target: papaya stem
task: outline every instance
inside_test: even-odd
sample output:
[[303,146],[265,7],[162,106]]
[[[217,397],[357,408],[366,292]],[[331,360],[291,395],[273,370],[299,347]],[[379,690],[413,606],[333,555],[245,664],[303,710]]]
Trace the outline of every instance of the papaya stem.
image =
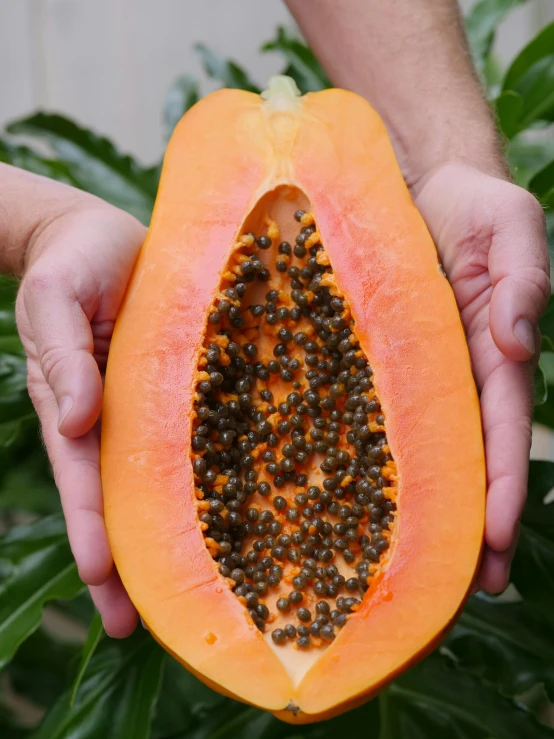
[[284,75],[275,75],[269,79],[267,88],[261,94],[262,98],[266,101],[266,105],[271,111],[291,112],[295,112],[301,104],[301,93],[295,81],[291,77]]

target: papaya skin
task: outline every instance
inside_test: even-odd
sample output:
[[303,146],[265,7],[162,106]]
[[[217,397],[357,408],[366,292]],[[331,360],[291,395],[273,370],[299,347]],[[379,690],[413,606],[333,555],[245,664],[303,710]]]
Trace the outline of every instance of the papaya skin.
[[[455,624],[462,611],[467,598],[464,598],[463,603],[454,617],[444,630],[438,635],[406,664],[395,673],[388,676],[370,690],[354,696],[339,706],[334,706],[322,712],[315,714],[307,713],[291,702],[288,707],[283,710],[271,711],[277,718],[286,723],[300,725],[325,721],[347,711],[357,708],[375,698],[392,683],[398,674],[414,666],[426,657],[444,640]],[[217,683],[207,679],[203,674],[197,671],[166,645],[149,629],[152,635],[165,650],[205,685],[210,688],[230,698],[246,703],[241,697],[224,688]],[[256,704],[248,703],[257,707]]]
[[[440,267],[431,237],[406,188],[383,123],[367,102],[352,93],[338,90],[309,94],[292,104],[272,107],[252,93],[223,89],[201,100],[179,123],[168,146],[152,221],[115,328],[108,363],[103,410],[101,467],[107,530],[116,566],[130,597],[157,640],[200,679],[220,692],[274,713],[285,722],[302,723],[323,720],[366,701],[438,643],[466,600],[478,565],[483,539],[486,480],[479,405],[463,330],[452,291]],[[190,452],[196,374],[209,312],[236,243],[258,202],[284,186],[296,187],[308,200],[340,290],[348,298],[360,344],[374,371],[374,382],[386,418],[387,436],[398,470],[398,510],[394,544],[386,567],[364,596],[361,607],[309,668],[298,671],[272,649],[250,620],[206,548],[198,524]]]

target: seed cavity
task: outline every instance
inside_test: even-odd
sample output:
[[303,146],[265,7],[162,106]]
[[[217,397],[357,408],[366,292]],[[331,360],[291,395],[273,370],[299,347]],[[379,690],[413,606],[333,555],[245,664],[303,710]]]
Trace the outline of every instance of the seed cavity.
[[[386,420],[375,390],[372,370],[356,336],[356,327],[347,301],[340,291],[311,212],[307,208],[291,210],[285,221],[275,222],[268,217],[262,231],[244,233],[237,242],[207,320],[206,336],[199,360],[191,448],[199,526],[219,572],[244,607],[251,621],[279,648],[288,645],[302,651],[328,646],[359,608],[375,574],[386,565],[395,533],[397,472],[386,437]],[[281,229],[291,236],[284,240]]]

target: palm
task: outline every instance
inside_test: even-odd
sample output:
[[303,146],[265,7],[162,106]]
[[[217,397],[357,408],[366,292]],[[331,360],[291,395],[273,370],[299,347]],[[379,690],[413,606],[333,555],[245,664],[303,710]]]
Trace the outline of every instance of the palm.
[[506,586],[511,556],[517,536],[517,524],[526,496],[528,459],[531,439],[532,377],[535,359],[525,347],[534,337],[518,330],[519,341],[512,328],[521,315],[537,319],[549,298],[548,258],[545,246],[544,219],[539,205],[526,192],[507,182],[489,177],[475,170],[454,164],[437,172],[427,182],[415,200],[434,238],[445,270],[453,288],[466,332],[476,382],[480,397],[487,466],[488,491],[486,525],[486,546],[479,582],[484,589],[496,592]]

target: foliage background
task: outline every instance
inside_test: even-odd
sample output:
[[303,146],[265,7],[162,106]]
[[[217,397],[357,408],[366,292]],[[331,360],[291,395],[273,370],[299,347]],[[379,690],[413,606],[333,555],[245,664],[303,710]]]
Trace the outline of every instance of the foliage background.
[[[123,642],[108,639],[79,578],[70,553],[56,490],[40,440],[37,420],[26,391],[25,361],[15,328],[13,306],[17,285],[9,278],[0,278],[0,734],[5,739],[127,739],[328,739],[342,732],[374,739],[554,739],[554,496],[554,462],[531,461],[528,501],[508,592],[497,599],[480,593],[470,599],[457,625],[439,649],[396,681],[374,701],[337,719],[306,727],[291,727],[263,712],[222,697],[208,689],[167,656],[142,628]],[[495,29],[512,7],[526,0],[480,0],[466,20],[472,51],[507,143],[507,152],[516,181],[536,194],[546,210],[551,246],[554,240],[554,24],[546,26],[505,71],[498,68],[493,51]],[[148,223],[159,177],[159,164],[148,169],[121,153],[106,139],[56,114],[40,112],[10,124],[0,139],[0,159],[97,194]],[[283,28],[260,50],[277,52],[283,57],[283,72],[293,77],[303,92],[322,89],[330,83],[309,50]],[[535,384],[535,420],[554,429],[554,305],[552,301],[541,323],[543,350]],[[260,87],[239,67],[200,44],[196,48],[209,75],[225,86],[256,90]],[[170,90],[164,110],[165,133],[169,136],[177,120],[201,95],[195,80],[183,75]]]

